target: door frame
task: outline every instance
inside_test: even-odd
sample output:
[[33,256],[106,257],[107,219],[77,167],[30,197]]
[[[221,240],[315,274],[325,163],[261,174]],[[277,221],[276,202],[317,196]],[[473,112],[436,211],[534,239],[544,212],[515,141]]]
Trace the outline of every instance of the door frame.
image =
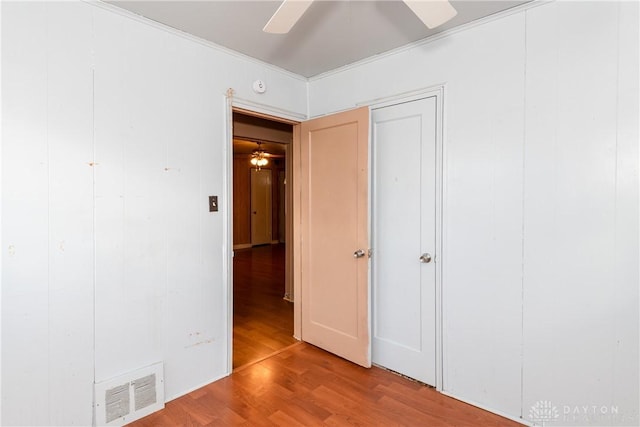
[[226,340],[226,375],[230,375],[233,370],[233,223],[233,117],[234,111],[244,114],[293,125],[294,129],[291,143],[287,145],[285,171],[287,183],[292,183],[287,190],[286,199],[286,209],[290,212],[286,224],[286,263],[285,274],[294,293],[294,337],[299,340],[301,306],[296,285],[299,281],[294,277],[294,273],[300,269],[294,267],[293,262],[296,258],[296,249],[300,243],[294,232],[294,223],[300,219],[298,205],[295,201],[296,182],[294,169],[300,162],[296,163],[295,156],[299,149],[293,147],[296,143],[295,130],[299,127],[299,123],[307,119],[306,115],[302,115],[234,97],[234,90],[230,88],[224,96],[224,141],[223,174],[225,180],[220,204],[222,216],[223,263],[222,267],[223,281],[223,301],[226,301],[224,317],[227,323]]
[[[361,105],[369,105],[371,113],[375,110],[382,108],[432,97],[436,97],[436,168],[435,172],[436,180],[435,204],[436,216],[436,241],[435,245],[436,253],[434,257],[435,269],[435,294],[436,305],[435,310],[436,322],[435,341],[436,361],[436,390],[442,391],[444,382],[443,373],[444,354],[443,337],[443,294],[442,283],[443,259],[444,211],[445,207],[444,200],[445,189],[444,170],[446,155],[444,144],[445,130],[445,116],[444,112],[445,102],[446,84],[440,84],[408,93],[374,100]],[[373,204],[375,188],[370,184],[370,190],[369,218],[372,218]],[[369,182],[373,185],[373,156],[373,152],[370,157],[369,174]],[[370,152],[373,148],[373,128],[370,132]],[[374,223],[370,223],[370,233],[373,237]],[[371,262],[375,263],[376,256],[374,252]],[[371,322],[375,313],[371,312]]]

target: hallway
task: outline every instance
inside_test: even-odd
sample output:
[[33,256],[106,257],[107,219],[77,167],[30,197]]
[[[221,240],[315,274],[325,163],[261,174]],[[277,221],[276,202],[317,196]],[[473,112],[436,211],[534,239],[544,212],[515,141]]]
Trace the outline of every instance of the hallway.
[[234,325],[233,348],[233,369],[255,362],[298,341],[293,338],[293,303],[284,300],[285,244],[267,245],[235,251],[234,264]]

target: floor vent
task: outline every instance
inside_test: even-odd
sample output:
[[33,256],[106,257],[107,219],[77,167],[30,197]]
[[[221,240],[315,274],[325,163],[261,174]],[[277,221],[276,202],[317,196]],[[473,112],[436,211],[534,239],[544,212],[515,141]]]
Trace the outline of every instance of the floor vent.
[[131,422],[164,408],[164,393],[163,364],[161,362],[103,382],[95,384],[95,394],[96,398],[95,411],[96,426],[120,426]]

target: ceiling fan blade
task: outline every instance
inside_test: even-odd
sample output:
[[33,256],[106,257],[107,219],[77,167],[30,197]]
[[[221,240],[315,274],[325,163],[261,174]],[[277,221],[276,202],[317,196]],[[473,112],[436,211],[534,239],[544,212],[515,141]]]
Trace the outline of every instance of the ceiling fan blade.
[[453,7],[448,0],[404,0],[405,3],[428,28],[431,29],[438,27],[457,15],[457,11]]
[[280,6],[268,22],[263,29],[264,32],[276,34],[284,34],[289,32],[290,30],[313,2],[313,0],[283,0]]

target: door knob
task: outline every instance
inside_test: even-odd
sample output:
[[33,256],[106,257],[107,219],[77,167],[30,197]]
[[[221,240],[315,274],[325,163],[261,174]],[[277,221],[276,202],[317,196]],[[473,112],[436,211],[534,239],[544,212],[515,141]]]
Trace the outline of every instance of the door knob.
[[359,249],[353,253],[354,258],[361,258],[365,256],[366,254],[364,250],[360,249]]
[[427,253],[425,253],[421,255],[420,258],[419,258],[422,263],[429,263],[432,261],[432,257],[431,254]]

